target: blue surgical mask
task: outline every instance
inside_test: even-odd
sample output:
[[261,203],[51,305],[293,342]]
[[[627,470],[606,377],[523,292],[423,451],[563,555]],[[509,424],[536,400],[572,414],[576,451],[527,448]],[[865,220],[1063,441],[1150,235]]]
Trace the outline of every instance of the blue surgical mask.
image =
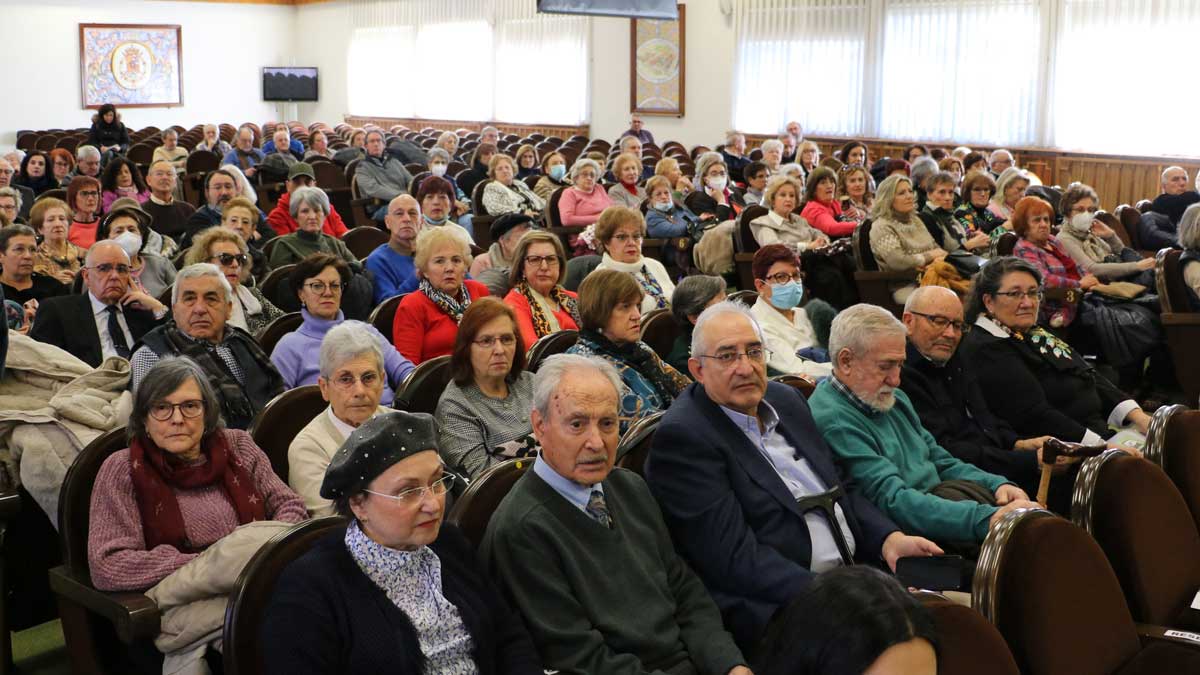
[[789,310],[793,309],[799,305],[802,299],[803,293],[803,287],[801,283],[794,280],[781,285],[777,284],[771,284],[771,296],[769,300],[770,304],[774,307],[781,310]]
[[673,202],[669,200],[665,201],[653,203],[653,208],[660,211],[665,212],[670,212],[673,208]]
[[446,223],[449,217],[439,220],[434,220],[430,218],[426,215],[422,214],[422,217],[427,224],[434,226],[440,226]]
[[556,181],[560,181],[566,176],[566,168],[565,164],[560,164],[549,167],[549,176]]

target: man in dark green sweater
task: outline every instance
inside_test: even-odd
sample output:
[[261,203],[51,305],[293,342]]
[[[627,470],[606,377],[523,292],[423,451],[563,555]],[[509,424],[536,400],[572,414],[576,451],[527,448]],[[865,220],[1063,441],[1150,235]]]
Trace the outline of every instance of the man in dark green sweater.
[[751,675],[744,658],[722,625],[718,610],[700,581],[676,553],[659,510],[645,483],[635,473],[613,468],[617,443],[620,381],[612,366],[598,359],[566,354],[549,357],[536,374],[531,424],[542,451],[534,465],[515,485],[492,516],[481,549],[482,556],[524,617],[547,669],[590,675],[654,673],[660,675]]
[[[833,378],[820,383],[810,400],[814,419],[839,461],[868,498],[905,531],[925,536],[941,543],[979,543],[986,537],[989,527],[1015,508],[1037,507],[1021,489],[1003,477],[986,472],[951,455],[926,431],[904,391],[899,390],[901,369],[906,360],[906,328],[884,308],[861,303],[844,310],[834,320],[828,345],[834,366]],[[936,485],[949,480],[965,480],[978,486],[994,497],[995,505],[945,499],[930,493]]]

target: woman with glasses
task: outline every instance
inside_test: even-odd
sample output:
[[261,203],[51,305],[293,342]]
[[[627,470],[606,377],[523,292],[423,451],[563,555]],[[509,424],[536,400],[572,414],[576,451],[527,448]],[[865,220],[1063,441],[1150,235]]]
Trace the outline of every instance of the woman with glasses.
[[34,230],[42,236],[42,241],[37,248],[34,264],[34,272],[51,276],[64,284],[71,284],[82,266],[86,252],[68,241],[68,235],[72,212],[65,202],[52,198],[43,198],[35,203],[30,214],[30,223]]
[[648,345],[641,341],[641,320],[644,294],[643,287],[632,275],[614,269],[598,269],[586,277],[579,289],[581,324],[578,342],[568,349],[568,353],[599,357],[613,364],[628,390],[621,395],[620,432],[624,433],[632,422],[640,418],[666,409],[671,403],[690,383],[690,379],[663,361]]
[[251,277],[259,281],[263,280],[270,270],[266,255],[260,246],[258,228],[261,217],[261,212],[254,203],[243,197],[234,197],[225,204],[222,210],[222,218],[220,226],[239,235],[248,247],[249,265],[243,269],[243,280],[249,281]]
[[420,280],[417,291],[407,294],[401,301],[396,313],[393,328],[393,338],[396,348],[404,357],[417,364],[452,352],[456,334],[465,310],[476,300],[489,294],[487,287],[479,282],[465,278],[472,259],[468,242],[454,231],[443,227],[424,229],[417,237],[414,261],[417,275]]
[[1092,187],[1082,183],[1073,183],[1063,192],[1059,207],[1064,220],[1057,239],[1083,272],[1093,274],[1102,281],[1130,280],[1154,288],[1154,277],[1155,259],[1143,257],[1131,248],[1125,246],[1113,230],[1101,220],[1094,218],[1100,203],[1098,195]]
[[353,431],[375,415],[388,413],[390,409],[380,404],[388,376],[385,371],[384,352],[375,331],[368,325],[357,321],[347,321],[330,329],[320,344],[319,357],[320,372],[317,381],[322,396],[329,406],[297,434],[288,449],[288,483],[303,499],[309,514],[315,517],[336,515],[332,500],[321,497],[320,488],[327,468],[338,450]]
[[443,523],[447,493],[456,479],[442,463],[435,420],[428,414],[394,411],[371,418],[351,433],[328,467],[320,491],[350,523],[319,539],[310,550],[285,568],[271,595],[259,635],[266,675],[294,675],[298,673],[391,673],[401,675],[428,673],[484,673],[498,675],[541,675],[540,660],[521,622],[486,575],[472,545],[455,526]]
[[211,227],[195,236],[185,258],[185,264],[210,263],[217,265],[234,290],[233,310],[227,323],[255,335],[264,327],[285,313],[267,299],[257,287],[246,286],[242,282],[250,267],[249,247],[238,233],[223,227]]
[[[829,327],[835,313],[832,307],[823,301],[812,299],[804,307],[800,306],[804,294],[803,275],[799,258],[789,247],[781,244],[773,244],[760,248],[754,255],[752,270],[758,297],[751,309],[771,349],[767,363],[771,370],[781,374],[802,374],[815,379],[827,377],[833,372],[826,346]],[[822,341],[814,327],[814,319],[821,328]]]
[[518,332],[527,350],[540,338],[562,330],[579,329],[579,315],[577,294],[567,290],[561,285],[566,275],[566,257],[560,238],[547,232],[535,230],[526,233],[518,241],[513,254],[514,263],[510,270],[509,282],[512,287],[503,301],[513,309]]
[[996,215],[990,207],[990,202],[996,191],[995,181],[987,171],[974,171],[967,174],[961,184],[962,203],[955,209],[954,216],[969,237],[981,232],[989,234],[991,241],[990,250],[993,255],[1000,236],[1012,230],[1005,224],[1006,220]]
[[[1020,237],[1013,250],[1013,256],[1025,259],[1039,269],[1045,288],[1066,288],[1086,291],[1101,283],[1094,275],[1082,273],[1078,266],[1056,237],[1050,233],[1054,218],[1054,211],[1050,204],[1038,197],[1030,196],[1019,199],[1013,212],[1011,222],[1013,231]],[[1041,303],[1040,320],[1047,326],[1054,328],[1068,327],[1073,323],[1079,308],[1078,304],[1059,301],[1046,301]]]
[[[289,389],[310,384],[317,384],[320,373],[319,356],[322,342],[329,331],[347,320],[341,308],[343,293],[352,276],[349,264],[335,256],[325,253],[315,253],[299,262],[289,277],[290,286],[295,290],[301,305],[302,324],[298,329],[283,336],[272,351],[271,360]],[[415,366],[400,354],[374,326],[363,325],[378,341],[383,358],[386,380],[381,398],[383,405],[391,405],[395,391]]]
[[330,253],[348,263],[354,263],[358,261],[342,241],[323,232],[323,225],[330,212],[329,196],[320,188],[312,187],[300,187],[291,193],[289,208],[290,214],[297,224],[299,229],[292,233],[279,238],[271,252],[269,262],[271,268],[277,268],[283,265],[295,263],[315,253]]
[[68,237],[69,241],[79,247],[86,250],[96,241],[96,231],[100,221],[101,184],[98,179],[88,176],[76,176],[69,184],[67,190],[67,202],[73,211],[73,215]]
[[112,208],[101,221],[96,232],[97,241],[112,240],[124,249],[130,260],[131,285],[156,299],[174,283],[177,271],[170,259],[150,253],[145,250],[152,231],[148,228],[152,217],[132,200],[114,203]]
[[966,320],[975,327],[964,336],[960,350],[977,377],[991,412],[1011,425],[1021,439],[1050,435],[1065,441],[1093,443],[1112,437],[1111,427],[1130,427],[1144,435],[1151,419],[1132,399],[1099,373],[1071,346],[1038,324],[1039,306],[1043,298],[1043,276],[1041,270],[1026,260],[1013,257],[1001,257],[991,260],[976,277],[966,303]]
[[464,313],[450,361],[451,379],[439,400],[436,414],[440,435],[441,454],[453,470],[472,480],[488,468],[506,459],[537,455],[537,445],[533,436],[529,413],[532,409],[533,375],[524,370],[526,345],[520,334],[513,309],[498,299],[489,297],[473,303]]
[[145,591],[196,557],[200,552],[247,522],[272,520],[295,523],[307,518],[302,500],[276,476],[267,457],[246,432],[222,427],[221,407],[206,376],[193,361],[183,358],[164,358],[149,369],[135,392],[128,428],[129,447],[106,458],[95,480],[89,520],[88,559],[93,584],[102,591]]
[[674,284],[664,265],[657,260],[643,256],[642,245],[646,235],[646,223],[640,211],[614,205],[603,212],[596,224],[596,239],[603,253],[601,262],[592,273],[602,270],[611,270],[624,273],[632,277],[642,292],[641,313],[668,308],[674,289]]
[[596,161],[581,157],[572,167],[570,177],[572,182],[571,186],[562,191],[558,203],[560,218],[563,225],[574,227],[593,225],[603,211],[612,205],[612,199],[599,183],[600,167]]
[[59,187],[66,188],[72,179],[71,175],[75,168],[75,161],[71,152],[62,148],[55,148],[49,152],[53,177],[57,182]]

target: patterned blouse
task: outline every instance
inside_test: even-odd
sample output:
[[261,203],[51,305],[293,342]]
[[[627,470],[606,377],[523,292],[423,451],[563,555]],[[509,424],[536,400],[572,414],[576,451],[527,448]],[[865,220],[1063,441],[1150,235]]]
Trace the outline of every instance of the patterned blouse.
[[[582,339],[566,351],[569,353],[602,358],[612,364],[616,369],[626,389],[620,393],[620,433],[624,434],[632,422],[640,418],[666,409],[674,399],[666,399],[651,380],[631,364],[591,347],[586,341]],[[652,367],[659,369],[663,379],[670,382],[671,396],[678,396],[690,383],[689,379],[661,360],[657,355],[652,355]]]
[[360,568],[410,620],[417,632],[422,652],[428,660],[428,672],[443,675],[474,675],[479,672],[473,659],[474,642],[463,621],[457,607],[445,598],[441,591],[442,583],[440,560],[432,550],[424,546],[414,551],[403,551],[385,547],[366,536],[355,521],[347,529],[344,541],[347,549]]
[[[1051,236],[1044,247],[1040,247],[1023,238],[1019,239],[1014,248],[1013,255],[1026,260],[1039,269],[1043,277],[1044,288],[1080,288],[1080,281],[1082,277],[1077,265],[1055,236]],[[1044,324],[1053,327],[1069,326],[1073,322],[1078,310],[1078,305],[1059,301],[1043,300],[1040,306],[1039,320]]]

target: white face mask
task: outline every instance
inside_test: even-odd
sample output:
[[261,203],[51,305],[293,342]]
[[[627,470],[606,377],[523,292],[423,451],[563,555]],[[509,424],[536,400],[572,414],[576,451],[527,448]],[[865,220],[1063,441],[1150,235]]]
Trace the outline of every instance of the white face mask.
[[430,165],[430,171],[433,176],[440,177],[444,176],[447,170],[447,164],[436,163]]
[[123,249],[131,259],[138,254],[142,246],[142,239],[140,235],[132,231],[127,231],[112,239],[113,241]]
[[1086,235],[1091,229],[1092,223],[1095,218],[1094,214],[1086,211],[1074,215],[1066,224],[1069,230],[1073,233],[1079,236]]
[[710,188],[717,191],[723,191],[727,184],[727,177],[723,176],[715,177],[707,179],[707,183]]

